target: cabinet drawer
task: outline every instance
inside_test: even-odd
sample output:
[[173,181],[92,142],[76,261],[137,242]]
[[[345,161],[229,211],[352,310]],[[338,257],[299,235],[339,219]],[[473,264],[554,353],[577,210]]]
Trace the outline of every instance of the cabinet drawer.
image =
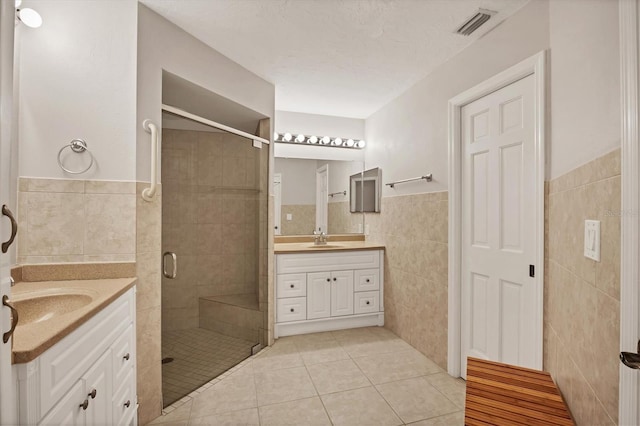
[[125,371],[126,375],[119,389],[114,393],[112,405],[113,412],[113,425],[122,425],[127,424],[132,414],[136,409],[136,402],[135,395],[136,395],[133,377],[133,368],[132,367]]
[[277,322],[286,322],[306,320],[306,297],[300,297],[296,298],[277,299]]
[[371,291],[369,292],[358,292],[354,294],[354,314],[360,314],[378,312],[379,308],[379,291]]
[[381,250],[362,250],[360,251],[326,252],[321,253],[285,254],[277,255],[276,268],[276,274],[287,274],[309,272],[328,272],[340,270],[368,269],[379,268],[380,264]]
[[285,274],[277,275],[277,288],[276,297],[280,298],[301,297],[306,296],[306,274],[302,273],[303,274]]
[[134,354],[133,349],[134,349],[133,334],[133,325],[130,325],[120,338],[116,341],[112,347],[113,378],[114,388],[117,388],[122,382],[127,373],[127,369],[133,366],[135,362],[133,358]]
[[368,269],[364,270],[355,270],[355,284],[354,288],[356,292],[364,291],[368,291],[379,290],[379,269]]

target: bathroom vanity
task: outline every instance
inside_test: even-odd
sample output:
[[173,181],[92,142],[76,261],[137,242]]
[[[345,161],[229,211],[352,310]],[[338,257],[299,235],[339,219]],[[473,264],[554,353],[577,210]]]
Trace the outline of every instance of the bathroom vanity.
[[[18,382],[19,422],[26,425],[93,425],[98,424],[137,425],[135,326],[135,279],[105,279],[95,280],[52,282],[50,289],[40,283],[21,283],[16,286],[14,301],[20,315],[14,338],[14,364]],[[47,312],[38,312],[44,308]]]
[[384,246],[360,241],[330,242],[325,246],[316,246],[312,243],[280,243],[275,245],[276,308],[275,337],[369,326],[384,326],[383,286],[384,272]]

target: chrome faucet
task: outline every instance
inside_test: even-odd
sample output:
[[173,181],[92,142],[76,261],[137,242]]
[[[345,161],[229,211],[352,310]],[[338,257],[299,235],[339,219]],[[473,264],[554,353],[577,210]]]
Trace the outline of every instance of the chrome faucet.
[[323,231],[319,232],[315,230],[313,231],[314,239],[314,245],[325,245],[327,244],[328,236]]

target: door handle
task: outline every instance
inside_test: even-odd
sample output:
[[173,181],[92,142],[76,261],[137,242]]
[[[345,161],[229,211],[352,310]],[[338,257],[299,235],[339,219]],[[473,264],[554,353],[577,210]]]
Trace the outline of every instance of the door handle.
[[624,352],[620,352],[619,358],[622,363],[626,366],[632,369],[640,369],[640,342],[639,340],[637,349],[638,353]]
[[6,253],[13,242],[17,233],[18,225],[15,219],[13,214],[7,206],[3,204],[2,209],[2,215],[7,216],[11,223],[11,235],[8,241],[2,243],[1,247],[2,253]]
[[12,313],[12,320],[11,327],[9,331],[3,334],[3,343],[7,343],[13,334],[18,323],[18,311],[12,306],[7,295],[2,296],[2,305],[9,307]]
[[[175,279],[177,275],[177,255],[173,252],[165,252],[163,255],[163,275],[167,278],[171,279]],[[167,256],[171,256],[173,263],[172,273],[170,274],[167,269]]]

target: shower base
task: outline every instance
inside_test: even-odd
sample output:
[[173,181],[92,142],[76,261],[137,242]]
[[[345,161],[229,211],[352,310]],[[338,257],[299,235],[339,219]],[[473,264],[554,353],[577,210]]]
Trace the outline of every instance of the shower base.
[[163,396],[163,408],[187,395],[250,356],[252,347],[256,342],[229,336],[202,328],[193,328],[162,333],[162,358],[173,358],[173,361],[162,365]]

